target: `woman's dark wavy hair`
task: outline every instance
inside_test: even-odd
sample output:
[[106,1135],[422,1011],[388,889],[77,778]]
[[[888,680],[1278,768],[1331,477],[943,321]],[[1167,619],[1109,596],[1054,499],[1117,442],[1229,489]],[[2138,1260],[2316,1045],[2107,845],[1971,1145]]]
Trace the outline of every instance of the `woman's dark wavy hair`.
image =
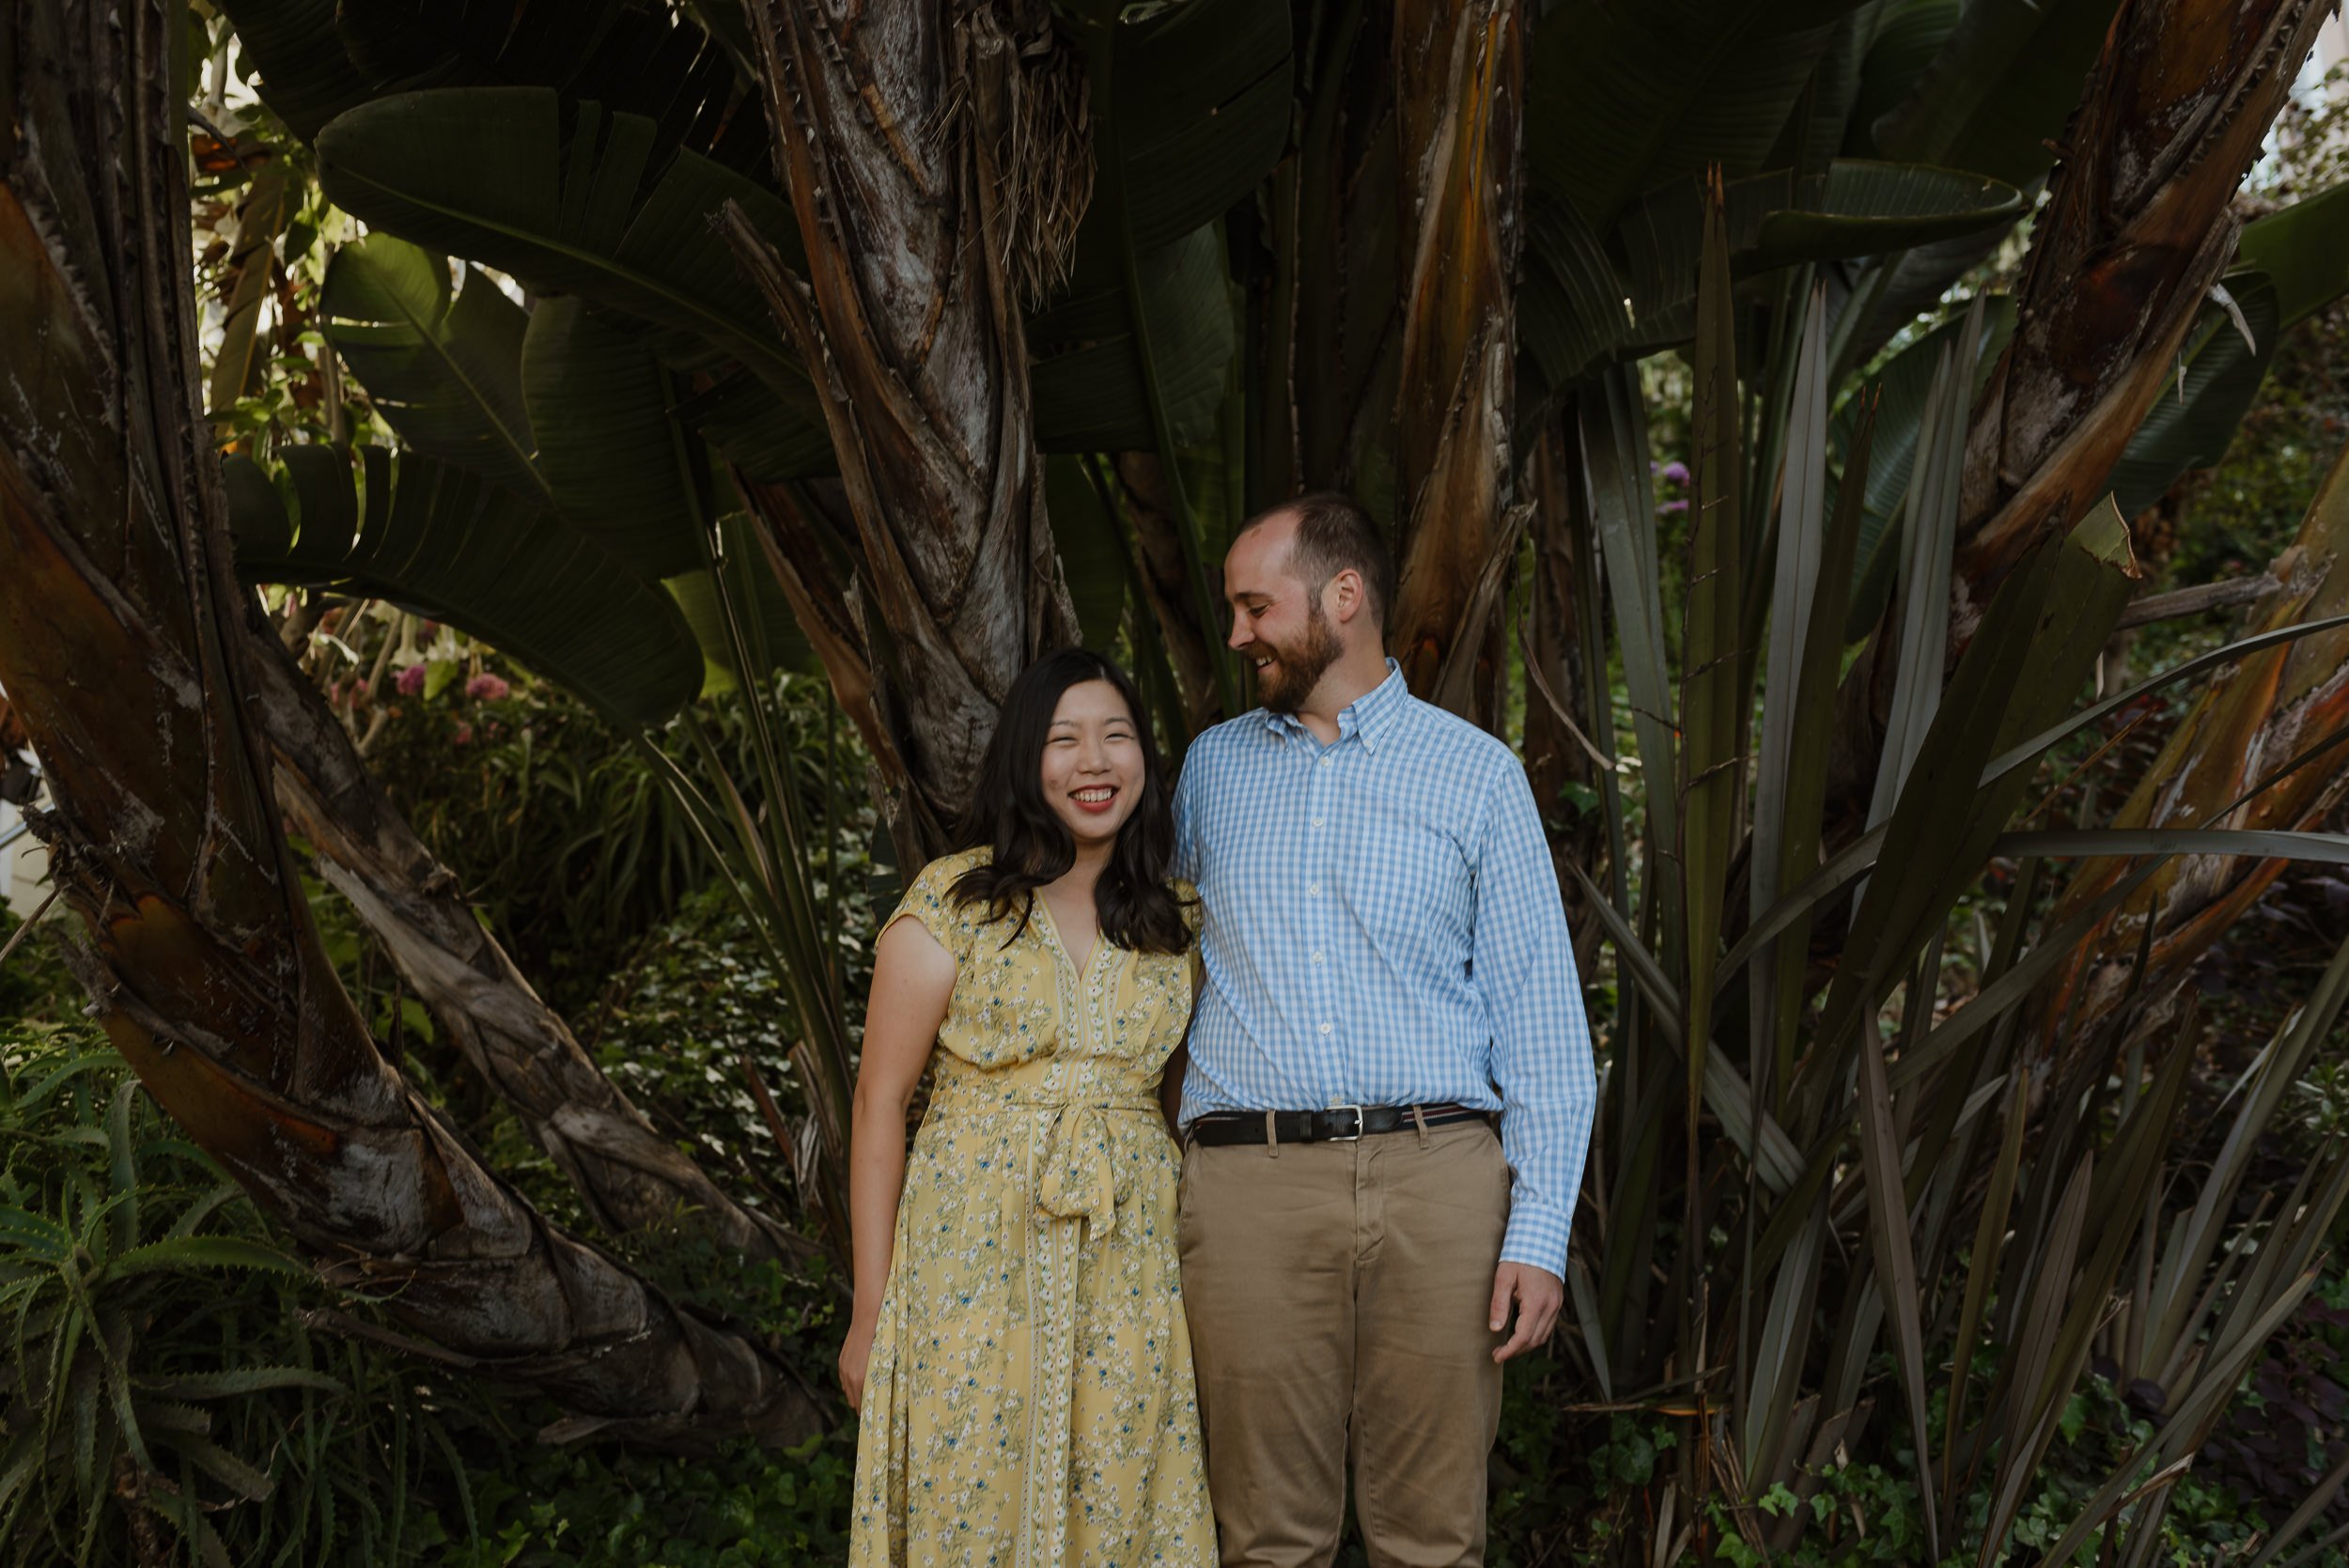
[[1012,685],[983,763],[977,787],[960,824],[959,847],[989,846],[993,857],[957,878],[949,893],[958,903],[987,902],[990,924],[1019,915],[1005,946],[1029,924],[1036,890],[1065,875],[1075,862],[1075,839],[1044,795],[1040,765],[1054,714],[1064,693],[1075,685],[1104,679],[1117,691],[1131,717],[1144,764],[1141,798],[1119,832],[1094,893],[1102,935],[1120,948],[1143,953],[1179,954],[1190,942],[1180,902],[1166,883],[1174,844],[1171,800],[1154,738],[1134,684],[1114,663],[1082,648],[1066,648],[1043,657],[1022,673]]

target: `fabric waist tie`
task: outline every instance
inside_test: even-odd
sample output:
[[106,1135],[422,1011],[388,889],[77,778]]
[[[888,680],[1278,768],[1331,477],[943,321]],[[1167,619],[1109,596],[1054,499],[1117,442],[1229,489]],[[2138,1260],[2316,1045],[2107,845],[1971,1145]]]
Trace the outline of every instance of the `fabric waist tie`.
[[1057,1219],[1084,1219],[1096,1236],[1112,1234],[1116,1224],[1116,1169],[1106,1115],[1161,1114],[1156,1094],[1145,1090],[1075,1095],[1038,1094],[986,1094],[951,1087],[931,1103],[932,1115],[967,1116],[999,1113],[1031,1115],[1037,1119],[1031,1149],[1031,1188],[1037,1208]]

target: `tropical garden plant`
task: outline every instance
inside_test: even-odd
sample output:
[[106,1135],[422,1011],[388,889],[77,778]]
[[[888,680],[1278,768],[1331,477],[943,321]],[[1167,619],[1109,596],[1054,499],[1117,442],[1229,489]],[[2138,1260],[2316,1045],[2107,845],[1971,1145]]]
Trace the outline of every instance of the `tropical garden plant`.
[[[2102,686],[2114,632],[2175,609],[2141,598],[2130,522],[2224,450],[2285,334],[2349,288],[2349,193],[2323,190],[2247,224],[2231,204],[2326,11],[2296,0],[1676,0],[1647,6],[1212,1],[910,7],[884,32],[812,4],[151,0],[111,21],[37,4],[0,23],[8,376],[0,380],[0,680],[45,761],[47,840],[103,1025],[158,1102],[288,1230],[451,1363],[552,1393],[590,1431],[677,1448],[805,1440],[821,1413],[772,1345],[555,1225],[442,1124],[335,982],[283,829],[289,824],[434,1019],[613,1233],[698,1216],[718,1245],[772,1262],[809,1245],[658,1134],[478,920],[296,653],[335,601],[375,600],[481,639],[576,694],[640,752],[789,992],[793,1169],[808,1231],[835,1246],[853,1038],[836,825],[811,816],[775,672],[819,669],[869,764],[883,866],[940,849],[1009,679],[1036,652],[1079,636],[1129,656],[1172,749],[1248,697],[1221,645],[1214,565],[1238,519],[1305,489],[1347,486],[1391,528],[1403,570],[1391,639],[1416,689],[1521,744],[1584,940],[1604,943],[1604,1095],[1561,1345],[1598,1445],[1626,1410],[1672,1435],[1604,1546],[1626,1561],[1798,1547],[1839,1454],[1907,1452],[1920,1558],[2152,1560],[2176,1484],[2270,1335],[2301,1306],[2349,1181],[2330,1142],[2285,1191],[2248,1191],[2247,1154],[2338,1024],[2349,971],[2337,958],[2233,1094],[2217,1160],[2184,1170],[2172,1151],[2200,1042],[2186,974],[2288,862],[2349,860],[2323,825],[2344,793],[2349,479],[2336,467],[2241,636],[2123,691]],[[2093,1359],[2159,1391],[2156,1413],[2046,1540],[2013,1533]],[[2058,822],[2047,807],[2117,757],[2100,725],[2159,694],[2187,705],[2116,813]],[[190,167],[210,196],[215,304],[190,282]],[[1686,509],[1658,510],[1663,459],[1685,463]],[[745,744],[719,744],[712,699],[732,691]],[[2269,1520],[2271,1560],[2316,1514]],[[1982,281],[2019,243],[2011,292]]]

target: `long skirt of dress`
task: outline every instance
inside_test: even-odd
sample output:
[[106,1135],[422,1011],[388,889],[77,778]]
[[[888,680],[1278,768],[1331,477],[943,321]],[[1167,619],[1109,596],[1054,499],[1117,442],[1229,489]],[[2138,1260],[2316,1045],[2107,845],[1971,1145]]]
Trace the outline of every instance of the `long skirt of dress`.
[[890,1278],[865,1380],[849,1561],[856,1568],[1120,1568],[1143,1564],[1209,1568],[1216,1560],[1176,1246],[1177,1157],[1149,1095],[1055,1104],[933,1102],[910,1155]]

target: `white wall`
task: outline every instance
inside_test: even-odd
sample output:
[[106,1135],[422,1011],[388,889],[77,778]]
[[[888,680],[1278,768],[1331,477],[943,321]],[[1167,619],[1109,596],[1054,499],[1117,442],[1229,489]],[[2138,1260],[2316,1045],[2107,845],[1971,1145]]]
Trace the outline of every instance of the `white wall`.
[[[46,866],[45,853],[38,841],[28,833],[20,835],[0,850],[0,904],[19,918],[28,917],[48,893],[42,882]],[[14,807],[0,801],[0,838],[7,838],[21,825],[21,815]]]

